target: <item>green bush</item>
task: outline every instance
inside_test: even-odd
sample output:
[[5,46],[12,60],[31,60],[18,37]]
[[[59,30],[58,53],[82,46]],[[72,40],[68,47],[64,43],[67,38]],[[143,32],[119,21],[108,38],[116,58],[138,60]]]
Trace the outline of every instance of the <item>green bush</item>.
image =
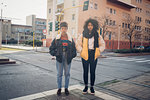
[[6,42],[8,43],[6,44],[17,44],[17,40],[16,40],[13,38],[12,38]]
[[137,49],[121,49],[119,50],[114,50],[115,53],[139,53],[150,52],[150,49],[145,49],[141,50]]
[[[35,46],[42,46],[43,42],[38,40],[35,40],[34,43]],[[28,41],[23,42],[27,45],[29,45],[33,46],[33,41],[30,40]]]

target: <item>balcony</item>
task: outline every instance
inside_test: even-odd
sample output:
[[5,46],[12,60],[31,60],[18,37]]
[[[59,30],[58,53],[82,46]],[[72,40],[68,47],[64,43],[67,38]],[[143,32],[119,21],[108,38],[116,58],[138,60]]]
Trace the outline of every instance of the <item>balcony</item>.
[[130,9],[137,7],[136,6],[131,4],[131,0],[106,0],[108,1],[119,5]]

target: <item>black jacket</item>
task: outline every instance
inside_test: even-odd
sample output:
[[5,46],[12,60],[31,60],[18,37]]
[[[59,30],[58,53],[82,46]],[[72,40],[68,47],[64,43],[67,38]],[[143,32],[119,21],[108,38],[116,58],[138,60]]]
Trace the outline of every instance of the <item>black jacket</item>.
[[[49,52],[52,56],[56,56],[56,60],[61,63],[62,63],[62,58],[63,50],[62,41],[59,39],[54,39],[52,42],[50,47],[49,48]],[[67,63],[70,64],[73,58],[76,57],[77,53],[76,52],[75,44],[73,40],[72,38],[72,43],[70,40],[67,47],[67,52],[66,50],[67,54]]]

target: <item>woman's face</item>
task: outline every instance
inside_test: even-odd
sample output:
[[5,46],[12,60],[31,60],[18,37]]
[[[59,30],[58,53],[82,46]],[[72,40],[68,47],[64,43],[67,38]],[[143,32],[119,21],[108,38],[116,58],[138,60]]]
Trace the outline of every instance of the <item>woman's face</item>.
[[88,30],[91,32],[93,29],[93,27],[92,23],[88,23]]

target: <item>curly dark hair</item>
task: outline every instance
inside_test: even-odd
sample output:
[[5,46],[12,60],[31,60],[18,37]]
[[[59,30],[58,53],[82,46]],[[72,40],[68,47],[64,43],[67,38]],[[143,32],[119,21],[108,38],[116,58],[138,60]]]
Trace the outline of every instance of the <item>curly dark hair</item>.
[[93,26],[93,29],[96,30],[100,29],[99,28],[99,24],[97,20],[93,19],[92,20],[91,18],[87,20],[84,25],[84,30],[88,29],[88,25],[90,22]]

